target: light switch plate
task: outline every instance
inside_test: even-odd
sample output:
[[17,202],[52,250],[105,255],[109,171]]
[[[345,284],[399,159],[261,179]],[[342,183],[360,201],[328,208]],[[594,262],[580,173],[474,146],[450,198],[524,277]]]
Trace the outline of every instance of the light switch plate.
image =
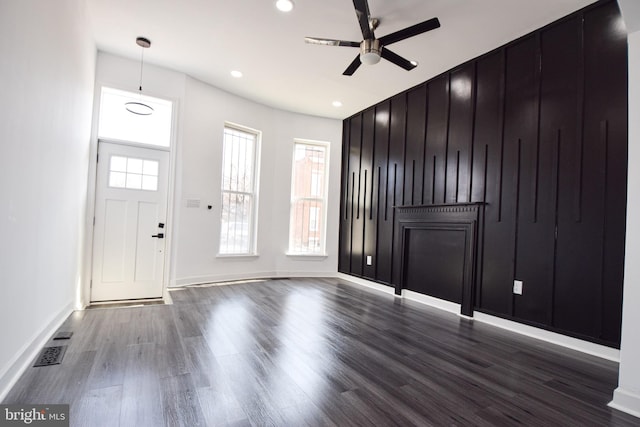
[[523,289],[523,282],[519,280],[514,280],[513,289],[513,293],[518,295],[522,295]]

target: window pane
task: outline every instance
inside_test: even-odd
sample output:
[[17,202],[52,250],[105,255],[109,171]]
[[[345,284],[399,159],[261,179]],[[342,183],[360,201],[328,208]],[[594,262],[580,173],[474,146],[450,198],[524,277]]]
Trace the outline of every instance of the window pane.
[[129,173],[142,174],[142,165],[143,161],[141,159],[129,158],[127,162],[127,172]]
[[111,158],[110,165],[110,171],[126,172],[127,158],[125,157],[116,156],[112,156]]
[[112,187],[120,188],[124,188],[126,183],[126,173],[122,172],[110,172],[109,177],[109,186]]
[[[144,95],[103,87],[101,94],[98,133],[99,138],[122,140],[165,147],[170,147],[172,119],[172,102]],[[154,110],[152,114],[147,116],[134,114],[126,110],[125,103],[130,101],[141,102],[151,106]]]
[[158,162],[156,161],[148,160],[144,160],[143,165],[143,174],[146,175],[158,176]]
[[294,253],[308,253],[321,252],[322,233],[323,227],[322,221],[323,203],[319,201],[299,200],[294,202],[292,212],[291,231],[291,246],[290,251]]
[[223,202],[221,228],[221,238],[220,253],[225,254],[239,254],[250,253],[251,247],[251,237],[250,233],[251,227],[252,201],[252,197],[244,194],[228,193],[223,193]]
[[131,189],[141,189],[142,187],[142,175],[135,174],[131,174],[127,173],[126,178],[126,188]]

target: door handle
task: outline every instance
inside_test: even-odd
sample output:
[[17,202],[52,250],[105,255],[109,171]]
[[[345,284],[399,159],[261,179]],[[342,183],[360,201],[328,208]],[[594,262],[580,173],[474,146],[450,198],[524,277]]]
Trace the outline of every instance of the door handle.
[[160,239],[163,239],[164,237],[164,233],[159,233],[155,235],[150,236],[152,237]]

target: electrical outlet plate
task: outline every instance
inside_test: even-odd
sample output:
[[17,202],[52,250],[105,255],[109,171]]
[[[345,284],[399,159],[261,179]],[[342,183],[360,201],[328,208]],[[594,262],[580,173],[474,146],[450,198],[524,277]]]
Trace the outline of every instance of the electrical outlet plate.
[[513,289],[513,293],[518,295],[522,295],[523,289],[523,282],[519,280],[514,280]]
[[370,265],[368,266],[372,265],[372,256],[368,256],[367,255],[366,260],[367,265]]

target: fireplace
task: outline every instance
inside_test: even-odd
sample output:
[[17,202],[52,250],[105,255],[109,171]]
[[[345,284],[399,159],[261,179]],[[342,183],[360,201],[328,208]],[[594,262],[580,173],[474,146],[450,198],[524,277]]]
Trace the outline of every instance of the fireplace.
[[472,317],[474,305],[477,281],[480,275],[484,203],[464,203],[456,204],[395,207],[393,279],[397,294],[401,294],[403,288],[427,295],[460,304],[462,314]]

